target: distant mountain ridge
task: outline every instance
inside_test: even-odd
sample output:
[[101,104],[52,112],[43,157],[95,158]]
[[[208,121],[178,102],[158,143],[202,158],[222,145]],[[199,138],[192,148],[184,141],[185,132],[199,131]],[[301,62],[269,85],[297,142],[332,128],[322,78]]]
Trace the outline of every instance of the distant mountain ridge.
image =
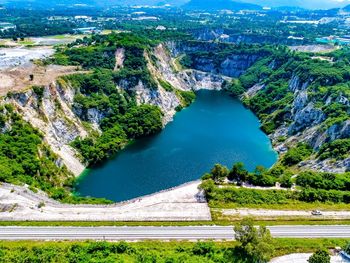
[[349,11],[350,9],[350,0],[271,0],[0,0],[0,4],[13,7],[26,7],[49,8],[64,6],[85,5],[92,7],[125,6],[143,5],[154,6],[168,4],[172,6],[181,6],[187,9],[212,10],[229,9],[234,10],[247,9],[258,10],[262,7],[270,7],[274,8],[279,7],[288,7],[288,9],[294,8],[292,7],[310,9],[323,9],[342,8]]
[[244,9],[253,10],[261,10],[262,8],[261,6],[254,4],[248,3],[229,0],[205,0],[207,1],[199,0],[192,0],[182,6],[184,9],[201,10],[211,10],[209,11],[226,9],[231,10],[240,10]]
[[173,6],[180,6],[184,4],[190,0],[0,0],[0,4],[4,4],[8,6],[17,7],[31,6],[36,7],[43,8],[50,7],[67,6],[82,5],[102,7],[107,6],[131,6],[135,5],[154,6],[169,4]]

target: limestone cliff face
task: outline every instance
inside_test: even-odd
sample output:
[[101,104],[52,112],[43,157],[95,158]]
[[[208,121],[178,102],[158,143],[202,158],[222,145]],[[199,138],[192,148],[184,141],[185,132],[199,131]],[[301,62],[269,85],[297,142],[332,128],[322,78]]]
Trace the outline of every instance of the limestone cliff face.
[[[157,88],[150,88],[141,81],[134,87],[130,87],[129,83],[125,82],[120,83],[121,88],[133,90],[135,92],[137,101],[140,104],[146,103],[158,106],[162,111],[164,115],[163,123],[164,125],[173,119],[177,107],[181,105],[181,101],[176,92],[176,90],[185,91],[193,91],[201,89],[205,89],[220,90],[224,81],[230,79],[226,77],[206,72],[195,70],[184,70],[176,62],[176,58],[172,57],[170,49],[165,44],[159,44],[152,52],[152,54],[147,53],[143,54],[148,62],[147,66],[153,78],[157,84]],[[170,84],[173,90],[165,90],[160,81],[164,81]],[[153,60],[149,58],[153,55]]]
[[241,54],[239,55],[230,55],[225,58],[219,65],[216,65],[214,59],[198,58],[194,59],[194,68],[201,71],[209,72],[215,74],[221,74],[230,77],[236,78],[240,76],[261,57],[257,55],[247,54]]
[[[350,120],[327,127],[324,123],[326,115],[322,110],[316,106],[313,98],[308,96],[308,88],[313,81],[312,79],[302,82],[298,75],[294,74],[289,82],[289,90],[293,92],[294,96],[289,113],[290,121],[285,123],[276,129],[274,133],[270,135],[272,141],[275,149],[280,153],[284,153],[288,150],[288,146],[293,146],[300,142],[305,142],[312,146],[315,151],[319,150],[321,146],[325,143],[333,141],[337,139],[350,138]],[[313,159],[300,163],[300,167],[320,171],[340,173],[350,169],[350,157],[344,160],[338,161]],[[335,97],[325,98],[325,105],[335,101],[345,105],[349,105],[349,101],[344,95],[339,95]],[[246,96],[251,97],[256,96],[256,91],[265,87],[257,84],[246,92]],[[286,138],[282,143],[279,138]]]
[[77,137],[86,137],[88,133],[84,128],[80,120],[72,110],[72,106],[74,95],[74,90],[67,84],[62,82],[54,82],[44,88],[42,96],[38,96],[32,89],[19,93],[13,95],[5,101],[14,105],[19,113],[23,116],[24,120],[28,122],[43,133],[45,141],[58,156],[60,156],[61,160],[73,174],[78,175],[83,171],[85,167],[76,156],[75,150],[68,145]]
[[158,72],[159,76],[163,78],[168,82],[174,87],[178,89],[186,91],[191,90],[207,89],[220,90],[222,85],[225,80],[229,80],[229,77],[227,77],[209,72],[204,70],[204,71],[193,69],[182,69],[180,65],[177,62],[177,57],[181,56],[182,52],[188,51],[192,47],[176,46],[178,45],[172,42],[165,44],[161,44],[156,47],[154,51],[154,54],[157,59],[157,63],[154,66],[153,72]]

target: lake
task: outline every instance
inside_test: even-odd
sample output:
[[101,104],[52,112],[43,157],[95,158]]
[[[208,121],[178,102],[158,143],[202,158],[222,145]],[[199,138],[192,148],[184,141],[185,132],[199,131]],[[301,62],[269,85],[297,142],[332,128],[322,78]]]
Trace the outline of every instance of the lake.
[[170,123],[158,135],[138,140],[120,152],[112,159],[95,168],[88,170],[78,178],[76,190],[79,195],[105,198],[116,201],[122,201],[145,195],[176,186],[200,178],[204,173],[209,172],[215,163],[221,163],[231,168],[235,162],[243,162],[248,170],[253,170],[258,164],[270,168],[276,161],[278,156],[272,147],[269,139],[259,128],[260,124],[258,119],[250,110],[245,108],[240,101],[231,97],[226,92],[202,90],[197,93],[196,101],[189,107],[176,114],[174,121]]

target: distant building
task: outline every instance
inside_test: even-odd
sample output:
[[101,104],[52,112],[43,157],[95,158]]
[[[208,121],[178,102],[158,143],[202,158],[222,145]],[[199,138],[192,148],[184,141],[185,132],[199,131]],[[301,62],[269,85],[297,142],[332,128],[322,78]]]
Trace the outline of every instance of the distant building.
[[65,20],[63,21],[68,20],[69,20],[69,17],[63,16],[51,16],[47,18],[49,21],[60,21]]
[[335,36],[330,36],[326,37],[316,38],[316,40],[318,43],[327,44],[334,44],[345,45],[349,45],[350,43],[350,37],[349,35],[345,35],[341,37]]
[[156,27],[156,30],[163,31],[167,29],[167,28],[161,25],[160,25]]
[[101,30],[96,28],[97,27],[88,27],[84,28],[78,28],[74,29],[74,33],[79,34],[90,34],[101,33]]
[[141,12],[133,12],[132,15],[144,15],[147,13],[145,12],[139,11]]
[[132,20],[141,21],[147,20],[152,21],[158,21],[159,19],[158,17],[150,16],[140,16],[142,17],[132,18]]
[[0,22],[0,30],[1,32],[12,29],[16,29],[16,25],[12,24],[13,23],[4,22]]
[[304,37],[288,36],[288,39],[299,40],[304,40]]
[[74,19],[79,20],[79,19],[84,20],[91,19],[91,17],[83,15],[78,15],[80,16],[74,16]]
[[320,23],[320,21],[318,20],[283,20],[279,22],[284,23],[299,24],[316,24],[316,25]]

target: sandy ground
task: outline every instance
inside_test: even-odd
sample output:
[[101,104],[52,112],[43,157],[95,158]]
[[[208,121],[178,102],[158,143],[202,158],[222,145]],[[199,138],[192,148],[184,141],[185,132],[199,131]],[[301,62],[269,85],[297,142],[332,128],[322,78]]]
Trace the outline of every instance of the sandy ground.
[[[310,253],[293,253],[295,254],[291,254],[287,255],[272,259],[270,262],[271,263],[307,263],[309,258],[312,254]],[[341,256],[331,256],[331,263],[345,263],[349,261],[343,260]]]
[[[85,73],[87,72],[79,71],[77,67],[71,66],[66,66],[50,65],[46,67],[39,66],[33,64],[21,66],[0,70],[0,96],[6,95],[9,91],[14,92],[24,90],[29,87],[35,85],[39,85],[41,86],[48,85],[57,79],[58,77],[71,74],[81,73]],[[34,78],[33,80],[30,80],[30,75],[33,74]]]
[[[29,48],[21,46],[22,47],[4,48],[0,48],[0,96],[6,95],[9,91],[14,92],[23,90],[34,85],[48,85],[60,76],[77,73],[82,73],[77,67],[69,66],[50,65],[45,67],[36,65],[32,62],[33,60],[46,58],[50,56],[54,53],[54,49],[49,46],[45,46]],[[34,79],[30,80],[30,75],[33,75]]]
[[[116,203],[112,205],[71,205],[61,204],[49,198],[44,193],[34,193],[25,187],[16,186],[9,184],[2,184],[0,187],[0,220],[4,221],[7,220],[22,221],[26,220],[47,221],[188,221],[211,220],[211,215],[208,206],[203,197],[203,193],[198,190],[199,181],[194,181],[169,190],[121,203]],[[39,204],[45,204],[41,209]]]
[[244,217],[246,216],[259,217],[259,219],[268,219],[288,217],[297,217],[319,219],[350,219],[350,211],[321,211],[323,215],[317,216],[311,215],[311,211],[303,210],[283,210],[261,209],[249,209],[241,208],[239,209],[216,209],[213,211],[218,211],[222,213],[223,216]]

